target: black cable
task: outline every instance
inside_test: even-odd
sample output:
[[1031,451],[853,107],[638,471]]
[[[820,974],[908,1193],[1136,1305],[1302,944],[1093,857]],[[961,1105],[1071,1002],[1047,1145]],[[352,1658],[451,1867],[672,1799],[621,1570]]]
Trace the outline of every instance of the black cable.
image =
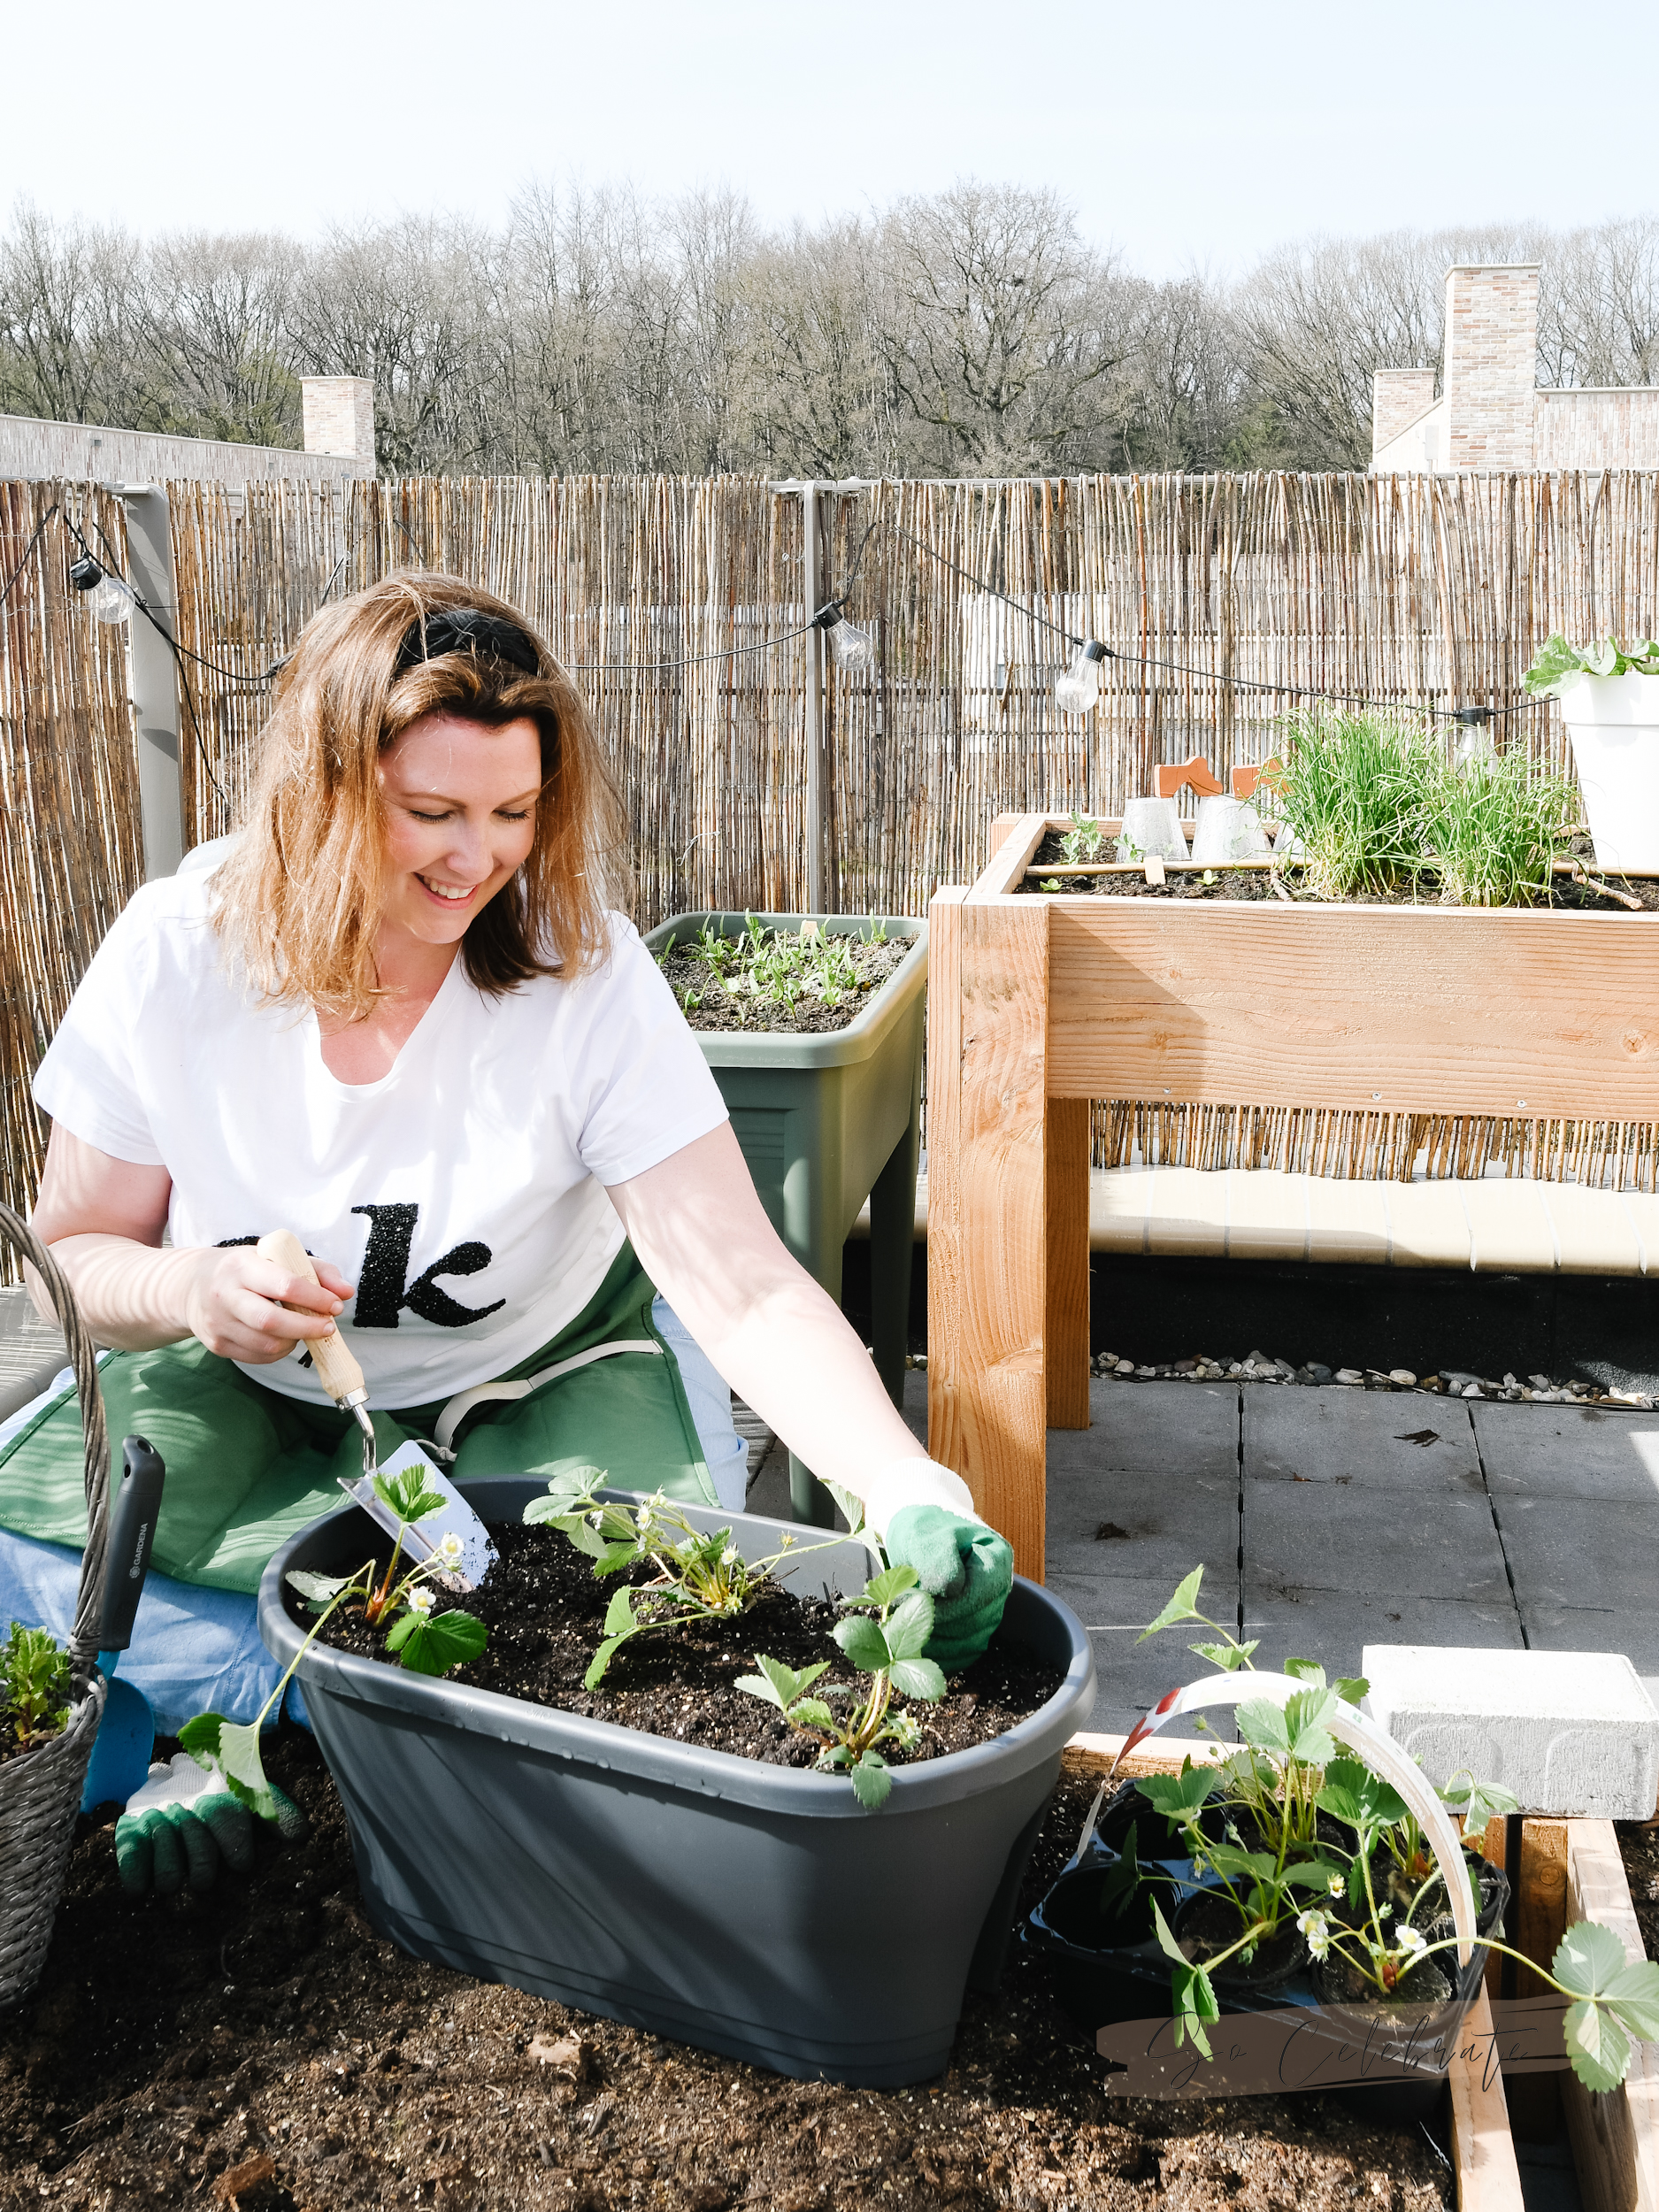
[[[790,640],[810,634],[818,625],[816,616],[812,621],[786,631],[774,637],[748,645],[734,645],[719,650],[678,659],[649,664],[565,664],[565,672],[610,672],[625,673],[664,672],[768,650]],[[839,601],[831,601],[827,605],[839,605]]]
[[12,575],[0,593],[0,607],[3,607],[27,565],[48,524],[58,511],[58,503],[55,501],[40,518]]
[[[195,741],[206,778],[227,816],[230,804],[215,774],[211,759],[205,744],[184,663],[184,649],[121,571],[107,536],[94,515],[91,518],[93,528],[105,549],[111,572],[126,588],[136,608],[172,649]],[[85,538],[73,518],[66,514],[62,518],[88,558],[94,558]]]
[[[1236,690],[1369,706],[1378,703],[1368,695],[1330,691],[1310,686],[1271,683],[1240,678],[1141,654],[1125,652],[1101,641],[1079,636],[1010,594],[980,579],[893,520],[888,526],[935,561],[990,596],[995,597],[1080,650],[1089,641],[1100,643],[1106,657],[1121,663],[1155,668],[1227,686]],[[1485,710],[1494,718],[1517,713],[1541,705],[1542,700],[1529,697],[1513,704]],[[1436,719],[1456,719],[1459,710],[1428,707],[1412,710]]]

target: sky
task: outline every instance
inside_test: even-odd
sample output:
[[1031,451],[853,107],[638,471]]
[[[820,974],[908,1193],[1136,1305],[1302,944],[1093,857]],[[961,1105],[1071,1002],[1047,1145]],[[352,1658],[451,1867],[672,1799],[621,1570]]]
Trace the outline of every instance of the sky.
[[[816,0],[809,6],[734,0],[287,0],[276,9],[159,0],[145,10],[88,0],[69,8],[0,0],[0,65],[12,92],[0,139],[0,215],[24,196],[52,216],[119,219],[131,228],[282,229],[302,235],[403,211],[460,211],[495,224],[533,183],[630,181],[653,196],[716,185],[741,189],[769,226],[872,208],[967,177],[1054,188],[1074,206],[1085,235],[1148,276],[1237,273],[1270,247],[1310,235],[1535,218],[1559,227],[1659,207],[1653,161],[1652,7],[1616,0],[1397,1],[1387,8],[1272,0],[1082,4],[1080,0]],[[52,88],[50,99],[16,96],[30,81]]]

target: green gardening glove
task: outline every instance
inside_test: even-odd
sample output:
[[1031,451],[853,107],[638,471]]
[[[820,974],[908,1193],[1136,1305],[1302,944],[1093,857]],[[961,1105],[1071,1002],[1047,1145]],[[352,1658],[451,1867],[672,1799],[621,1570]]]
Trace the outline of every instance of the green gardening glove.
[[[172,1895],[185,1886],[198,1893],[211,1888],[221,1860],[237,1872],[250,1871],[254,1863],[254,1814],[225,1787],[219,1778],[181,1752],[169,1764],[157,1763],[117,1822],[114,1840],[119,1875],[127,1893]],[[287,1839],[304,1832],[304,1816],[280,1792],[273,1792],[278,1801],[278,1825]]]
[[887,1522],[884,1548],[890,1564],[910,1564],[918,1575],[921,1587],[934,1600],[934,1631],[923,1653],[947,1674],[959,1672],[982,1655],[1001,1623],[1013,1578],[1013,1552],[1006,1540],[984,1523],[937,1504],[922,1503],[900,1507]]

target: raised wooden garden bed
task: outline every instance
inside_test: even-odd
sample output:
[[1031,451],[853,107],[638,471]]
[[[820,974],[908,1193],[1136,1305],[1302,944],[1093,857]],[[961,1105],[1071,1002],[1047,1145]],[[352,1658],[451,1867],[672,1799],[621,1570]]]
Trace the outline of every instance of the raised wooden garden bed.
[[992,862],[972,888],[942,887],[930,904],[929,1086],[929,1441],[932,1453],[970,1481],[981,1511],[1013,1541],[1021,1574],[1043,1576],[1045,1428],[1088,1425],[1088,1102],[1099,1096],[1440,1114],[1649,1119],[1659,1116],[1659,915],[1044,895],[1018,887],[1043,836],[1064,820],[1033,813],[994,825]]

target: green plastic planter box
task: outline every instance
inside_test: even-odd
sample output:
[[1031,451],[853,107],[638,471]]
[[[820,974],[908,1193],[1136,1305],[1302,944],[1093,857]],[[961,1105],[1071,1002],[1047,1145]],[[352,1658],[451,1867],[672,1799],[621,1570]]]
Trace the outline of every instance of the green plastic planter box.
[[[879,920],[891,940],[910,940],[916,949],[849,1027],[820,1035],[695,1032],[725,1098],[739,1142],[764,1207],[788,1249],[838,1302],[841,1295],[842,1247],[867,1198],[870,1202],[872,1333],[877,1368],[895,1406],[902,1403],[918,1158],[928,926],[921,920],[868,916],[813,917],[826,933],[866,936]],[[644,940],[652,952],[699,937],[705,925],[731,938],[743,933],[748,918],[740,912],[690,912],[673,916]],[[833,1525],[830,1496],[792,1454],[790,1463],[792,1506],[795,1519]],[[798,933],[804,915],[759,914],[763,926]]]

